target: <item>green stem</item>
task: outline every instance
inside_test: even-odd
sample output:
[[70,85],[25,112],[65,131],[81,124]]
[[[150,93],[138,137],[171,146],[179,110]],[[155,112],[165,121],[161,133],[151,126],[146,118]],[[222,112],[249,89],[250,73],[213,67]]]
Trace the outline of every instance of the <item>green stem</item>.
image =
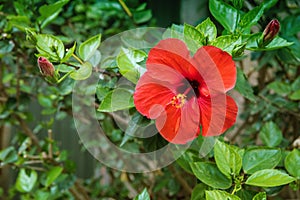
[[129,17],[132,17],[132,13],[131,12],[123,0],[119,0],[119,2]]
[[61,78],[57,81],[57,84],[61,83],[64,79],[68,77],[71,73],[75,71],[75,70],[76,69],[72,70],[67,73]]
[[73,53],[72,55],[82,66],[83,62],[83,61]]

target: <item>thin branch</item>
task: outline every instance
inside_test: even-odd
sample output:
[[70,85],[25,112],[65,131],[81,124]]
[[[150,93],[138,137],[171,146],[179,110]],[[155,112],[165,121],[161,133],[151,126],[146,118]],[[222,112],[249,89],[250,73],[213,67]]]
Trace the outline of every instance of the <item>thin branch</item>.
[[186,192],[187,194],[191,194],[193,189],[191,188],[184,178],[185,177],[183,177],[176,171],[172,165],[171,165],[167,167],[170,169],[169,170],[173,173],[176,179],[177,181],[178,179],[178,181]]
[[15,115],[15,118],[19,123],[25,134],[29,137],[30,137],[34,144],[37,146],[39,152],[40,150],[41,152],[41,146],[40,146],[38,138],[36,136],[31,130],[22,118],[21,118],[17,115]]
[[52,130],[50,129],[49,128],[48,133],[49,144],[48,147],[48,155],[49,159],[51,159],[52,161],[53,157],[53,147],[52,142],[53,144]]
[[300,114],[289,110],[283,107],[281,107],[275,104],[267,98],[264,96],[260,94],[257,96],[259,97],[263,100],[275,107],[279,110],[279,112],[287,114],[285,113],[287,113],[292,115],[298,118],[299,120],[300,118]]

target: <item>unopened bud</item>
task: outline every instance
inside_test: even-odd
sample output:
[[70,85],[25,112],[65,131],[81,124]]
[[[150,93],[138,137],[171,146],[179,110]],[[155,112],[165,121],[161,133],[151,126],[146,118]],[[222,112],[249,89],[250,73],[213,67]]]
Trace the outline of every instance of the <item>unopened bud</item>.
[[269,44],[276,36],[278,33],[280,29],[280,24],[278,20],[276,19],[272,19],[274,20],[271,20],[264,30],[263,32],[262,45],[265,46]]
[[44,57],[39,57],[38,60],[38,64],[41,74],[48,77],[53,77],[55,73],[55,69],[53,65],[49,60]]

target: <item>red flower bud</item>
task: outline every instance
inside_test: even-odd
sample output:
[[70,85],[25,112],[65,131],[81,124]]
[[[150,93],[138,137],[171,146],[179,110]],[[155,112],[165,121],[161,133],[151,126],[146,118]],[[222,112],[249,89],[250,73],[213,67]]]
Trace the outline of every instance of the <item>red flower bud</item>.
[[53,77],[55,73],[55,69],[53,65],[49,60],[44,57],[39,57],[38,60],[38,64],[41,74],[45,76],[49,76]]
[[272,19],[274,20],[271,20],[264,30],[263,35],[263,42],[264,46],[270,43],[275,37],[279,31],[280,27],[280,24],[278,20],[276,19]]

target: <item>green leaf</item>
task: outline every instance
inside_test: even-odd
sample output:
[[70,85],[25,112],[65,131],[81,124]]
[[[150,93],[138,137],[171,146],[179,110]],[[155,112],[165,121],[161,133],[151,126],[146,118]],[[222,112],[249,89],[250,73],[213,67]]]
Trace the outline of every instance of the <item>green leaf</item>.
[[271,83],[267,86],[270,89],[275,90],[273,91],[280,95],[285,95],[291,92],[292,88],[291,89],[291,85],[288,84],[280,81],[275,81]]
[[92,37],[80,44],[78,51],[80,58],[85,61],[89,60],[94,54],[96,50],[97,50],[101,43],[101,34],[99,34]]
[[141,193],[137,196],[133,199],[135,200],[150,200],[150,197],[148,193],[146,188],[141,192],[143,193]]
[[0,151],[0,160],[2,165],[4,165],[10,163],[16,162],[18,160],[18,156],[17,152],[14,147],[11,146],[7,148]]
[[51,199],[49,198],[50,194],[50,193],[46,191],[44,191],[41,189],[36,191],[35,190],[34,199],[42,200],[46,200]]
[[279,163],[281,159],[281,153],[280,149],[257,148],[256,148],[252,148],[245,151],[243,158],[243,170],[248,174],[252,174],[256,172],[257,171],[265,169],[270,169],[276,167]]
[[121,74],[125,77],[130,81],[136,84],[141,74],[142,74],[147,70],[139,64],[137,63],[144,61],[144,60],[147,56],[148,55],[144,52],[139,50],[135,50],[131,49],[121,48],[119,55],[117,57],[117,64]]
[[293,42],[289,42],[286,40],[278,36],[275,37],[267,46],[263,47],[259,47],[258,44],[262,33],[256,33],[251,36],[247,42],[246,49],[254,51],[269,51],[279,49],[285,47],[290,46],[294,43]]
[[240,68],[237,67],[237,79],[235,87],[236,90],[246,98],[251,101],[254,102],[256,101],[255,96],[253,93],[253,90],[248,81],[247,81],[243,72]]
[[188,24],[184,24],[184,38],[185,42],[187,45],[190,51],[194,53],[202,46],[202,42],[205,38],[203,34],[200,32],[194,27]]
[[296,90],[298,91],[292,92],[289,96],[289,98],[292,100],[300,100],[300,90]]
[[216,0],[210,0],[209,3],[209,9],[212,14],[219,23],[228,31],[232,33],[234,32],[240,19],[240,15],[238,10],[228,4],[223,2],[224,1]]
[[296,180],[296,179],[292,177],[285,173],[275,169],[264,169],[266,170],[261,170],[256,172],[249,177],[246,181],[245,184],[254,186],[263,187],[274,187],[282,185],[285,185]]
[[243,16],[241,18],[239,25],[243,28],[249,28],[257,23],[265,11],[276,4],[278,0],[268,0],[270,1],[265,1],[263,2],[258,6],[248,12]]
[[92,65],[88,62],[86,62],[82,64],[78,70],[74,71],[70,74],[70,77],[75,80],[84,80],[88,78],[89,78],[92,73]]
[[259,134],[260,139],[261,139],[264,144],[270,147],[274,147],[278,146],[281,142],[283,138],[282,133],[278,126],[273,122],[271,121],[272,122],[267,122],[262,128]]
[[133,107],[134,107],[133,98],[133,92],[128,90],[129,89],[121,88],[116,88],[116,89],[108,93],[101,103],[98,109],[98,111],[103,112],[113,112],[119,110],[127,109]]
[[172,26],[166,30],[163,34],[163,39],[170,38],[177,38],[183,40],[184,40],[184,36],[183,34],[184,30],[184,26],[182,25],[180,25],[172,24]]
[[148,21],[152,18],[152,11],[150,10],[143,10],[139,11],[133,12],[133,19],[136,24],[144,23]]
[[50,58],[51,61],[59,62],[63,59],[64,55],[64,45],[62,41],[58,38],[52,35],[44,34],[40,34],[38,35],[37,36],[37,42],[36,47],[40,54],[41,55],[45,57]]
[[38,94],[38,100],[39,104],[43,106],[43,107],[50,108],[52,107],[52,103],[53,103],[51,98],[47,96],[45,96],[42,94]]
[[[203,21],[203,22],[196,26],[196,29],[206,38],[205,45],[206,45],[212,41],[217,37],[217,29],[215,25],[210,19],[211,18],[207,18],[207,19]],[[203,42],[203,39],[202,40]]]
[[240,200],[240,198],[234,195],[228,193],[224,191],[216,190],[208,190],[206,191],[205,192],[206,200]]
[[25,169],[23,168],[21,168],[16,181],[16,189],[20,192],[27,193],[25,192],[30,192],[33,188],[37,180],[38,176],[36,171],[32,170],[31,169],[29,174],[27,174]]
[[215,143],[214,150],[215,160],[218,167],[221,172],[229,177],[234,174],[234,175],[238,175],[242,167],[242,160],[239,154],[232,148],[228,145],[224,143],[217,140],[216,145]]
[[254,196],[252,200],[267,200],[267,197],[265,192],[260,192]]
[[300,179],[300,172],[299,168],[300,164],[300,151],[296,149],[295,149],[287,155],[285,159],[284,165],[286,169],[289,173],[290,174],[298,179]]
[[73,46],[72,48],[71,46],[70,50],[69,48],[65,56],[61,61],[61,63],[68,61],[69,59],[73,54],[76,48],[76,41]]
[[231,179],[230,179],[221,172],[216,165],[212,163],[202,162],[195,162],[190,164],[193,172],[198,179],[204,183],[214,188],[227,189],[231,186],[232,182]]
[[24,153],[25,153],[26,150],[30,147],[31,147],[32,143],[32,141],[30,137],[28,137],[25,139],[24,140],[20,146],[19,146],[18,150],[18,154],[21,155]]
[[205,191],[207,188],[207,186],[205,184],[201,183],[199,184],[197,184],[193,189],[191,197],[191,200],[201,200],[205,199]]
[[47,176],[45,184],[46,187],[48,187],[56,180],[58,176],[62,173],[63,169],[62,167],[56,166],[58,167],[54,167],[49,171],[47,172]]
[[232,54],[232,52],[236,47],[241,45],[242,44],[242,40],[241,37],[229,35],[218,36],[215,40],[214,39],[211,43],[211,45],[215,46],[223,50],[224,51],[229,52],[227,53]]
[[0,54],[1,58],[3,54],[4,55],[12,51],[15,46],[16,45],[12,42],[4,41],[0,41]]
[[60,12],[62,11],[62,7],[70,1],[68,0],[61,0],[49,5],[44,5],[39,8],[39,12],[41,15],[38,19],[41,23],[41,29],[42,29],[57,17]]

